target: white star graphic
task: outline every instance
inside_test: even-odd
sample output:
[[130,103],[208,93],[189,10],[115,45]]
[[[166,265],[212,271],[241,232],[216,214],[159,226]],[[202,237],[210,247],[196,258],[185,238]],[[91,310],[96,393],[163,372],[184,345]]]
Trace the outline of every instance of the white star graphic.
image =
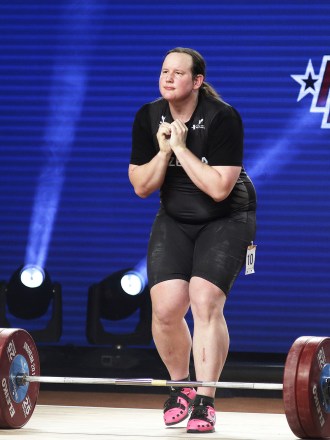
[[310,59],[307,66],[305,73],[302,75],[291,75],[291,77],[301,85],[300,91],[298,96],[297,101],[299,101],[305,97],[306,95],[311,94],[314,96],[317,90],[318,90],[317,83],[320,79],[318,75],[315,75],[315,74],[311,59]]

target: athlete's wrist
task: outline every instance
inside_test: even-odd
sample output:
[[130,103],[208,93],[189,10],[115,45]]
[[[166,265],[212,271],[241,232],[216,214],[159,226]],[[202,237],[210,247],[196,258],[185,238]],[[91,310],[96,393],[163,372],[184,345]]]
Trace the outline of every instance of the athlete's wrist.
[[161,159],[169,161],[172,154],[172,151],[171,150],[169,151],[160,150],[158,153],[158,155]]
[[186,145],[184,144],[177,144],[179,145],[171,146],[172,150],[175,154],[180,154],[182,152],[186,151],[187,149]]

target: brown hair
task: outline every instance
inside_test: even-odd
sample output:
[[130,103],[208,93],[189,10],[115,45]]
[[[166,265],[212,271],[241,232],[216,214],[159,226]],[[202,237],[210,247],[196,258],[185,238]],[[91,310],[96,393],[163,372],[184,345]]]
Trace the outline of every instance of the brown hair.
[[[166,54],[166,56],[171,53],[184,53],[190,55],[192,58],[192,73],[193,79],[198,75],[203,75],[205,80],[206,74],[206,63],[202,55],[197,51],[190,48],[178,47],[175,48],[170,50]],[[221,99],[220,95],[217,92],[210,84],[205,81],[201,84],[200,92],[207,96],[210,96],[217,99]]]

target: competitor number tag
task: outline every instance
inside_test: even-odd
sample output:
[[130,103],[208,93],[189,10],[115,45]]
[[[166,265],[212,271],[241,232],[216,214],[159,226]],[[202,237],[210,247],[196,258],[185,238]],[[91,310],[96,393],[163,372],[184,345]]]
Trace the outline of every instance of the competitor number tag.
[[249,245],[247,249],[246,260],[246,266],[245,275],[255,273],[254,267],[256,250],[256,245],[253,244],[253,240],[251,243],[251,245]]

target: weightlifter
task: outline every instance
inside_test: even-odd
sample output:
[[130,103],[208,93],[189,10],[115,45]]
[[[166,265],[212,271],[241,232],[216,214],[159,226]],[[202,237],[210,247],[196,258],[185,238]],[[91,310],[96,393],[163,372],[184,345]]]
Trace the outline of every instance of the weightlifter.
[[[159,81],[161,98],[142,106],[137,113],[133,124],[132,149],[129,170],[129,178],[137,195],[144,198],[160,189],[160,206],[152,227],[148,250],[148,278],[152,302],[152,328],[155,345],[173,381],[189,380],[191,349],[193,353],[197,381],[218,381],[229,349],[229,335],[223,311],[226,299],[245,261],[248,246],[255,239],[256,223],[256,195],[254,187],[243,166],[243,127],[240,115],[233,107],[221,100],[216,91],[205,81],[206,70],[204,58],[195,50],[188,48],[174,48],[167,53],[162,64]],[[197,388],[173,388],[164,406],[164,421],[167,426],[174,425],[189,417],[187,433],[215,432],[214,388],[202,387]],[[190,306],[194,322],[194,334],[192,339],[185,317]]]

